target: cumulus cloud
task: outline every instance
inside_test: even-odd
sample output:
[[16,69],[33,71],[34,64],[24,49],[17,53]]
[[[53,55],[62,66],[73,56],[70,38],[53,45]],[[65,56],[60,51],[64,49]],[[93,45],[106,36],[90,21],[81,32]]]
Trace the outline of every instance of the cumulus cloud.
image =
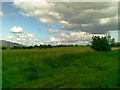
[[15,26],[11,28],[10,31],[12,34],[13,35],[10,35],[6,38],[10,41],[15,42],[25,45],[40,45],[41,43],[40,39],[38,38],[33,34],[24,32],[22,27],[17,27]]
[[[33,34],[24,32],[23,30],[21,33],[11,33],[14,35],[9,35],[8,38],[9,41],[15,42],[25,45],[37,45],[44,44],[59,45],[61,44],[66,45],[72,45],[70,44],[75,45],[86,45],[90,44],[91,40],[92,40],[92,36],[98,36],[102,37],[106,35],[104,34],[92,34],[85,32],[82,31],[76,32],[60,33],[57,33],[56,35],[49,38],[48,40],[44,41],[43,41],[38,38]],[[53,33],[58,31],[56,30],[49,30],[50,34],[55,34]]]
[[18,37],[16,38],[18,42],[19,41],[23,43],[24,44],[35,44],[36,40],[37,40],[35,36],[33,34],[27,33],[18,33],[20,34],[16,34],[15,37]]
[[33,2],[18,2],[15,0],[13,4],[16,7],[21,9],[22,11],[22,15],[29,17],[33,17],[38,19],[39,21],[44,23],[48,25],[50,25],[54,23],[54,22],[58,22],[62,24],[63,25],[59,28],[65,30],[71,30],[82,31],[92,33],[105,33],[110,30],[113,30],[118,29],[117,19],[115,17],[119,16],[118,15],[118,7],[117,3],[113,2],[56,2],[58,3],[52,2],[48,2],[45,0],[44,0],[41,2],[31,1]]
[[92,34],[80,31],[78,32],[65,33],[61,33],[59,34],[55,37],[50,37],[50,39],[46,42],[51,44],[54,45],[60,45],[58,44],[71,45],[72,44],[73,45],[77,45],[75,44],[80,45],[87,45],[91,43],[92,37],[93,36],[98,36],[103,37],[106,35],[104,34]]
[[11,28],[10,31],[10,32],[15,33],[22,33],[23,32],[23,28],[15,26]]
[[[56,22],[60,23],[61,26],[60,26],[58,30],[49,30],[48,31],[49,34],[57,34],[54,36],[50,37],[48,41],[47,41],[43,43],[58,44],[89,44],[91,40],[91,37],[96,35],[97,36],[102,36],[110,30],[117,30],[118,28],[118,6],[116,2],[56,2],[58,3],[52,2],[47,2],[46,0],[42,0],[42,2],[37,1],[39,2],[34,1],[30,2],[19,2],[16,0],[14,0],[13,5],[14,7],[22,9],[21,10],[21,14],[27,17],[31,17],[36,18],[41,22],[47,25],[51,25],[55,23]],[[59,35],[58,31],[60,29],[64,30],[73,31],[69,33],[60,33]],[[20,34],[20,36],[18,35],[19,38],[25,38],[30,36],[26,34],[24,33],[25,34]],[[34,35],[33,37],[30,38],[34,38]],[[19,39],[17,40],[22,40],[20,39]]]
[[50,30],[52,29],[48,30],[49,35],[50,34],[54,34],[58,32],[58,30]]

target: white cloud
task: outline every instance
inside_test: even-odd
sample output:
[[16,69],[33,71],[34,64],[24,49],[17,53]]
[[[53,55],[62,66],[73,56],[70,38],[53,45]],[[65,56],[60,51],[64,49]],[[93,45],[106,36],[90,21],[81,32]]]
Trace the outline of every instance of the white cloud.
[[50,37],[50,42],[59,42],[59,39],[58,39],[54,37]]
[[15,37],[17,42],[18,41],[23,44],[26,45],[40,45],[41,41],[34,35],[30,33],[26,33],[25,32],[21,33],[18,33],[14,35],[14,39]]
[[102,18],[101,20],[100,18],[100,23],[103,24],[105,24],[109,22],[110,20],[110,18]]
[[47,18],[39,18],[40,21],[44,23],[49,24],[52,22],[51,19]]
[[[52,2],[48,2],[45,0],[44,0],[41,2],[36,2],[35,0],[31,2],[17,2],[17,0],[15,0],[13,4],[16,8],[20,8],[22,10],[21,14],[25,16],[30,17],[36,18],[41,22],[46,24],[49,25],[53,24],[54,22],[58,22],[64,26],[59,27],[61,28],[59,29],[74,31],[71,33],[66,33],[68,34],[62,33],[60,35],[53,37],[52,37],[47,41],[50,42],[60,44],[60,43],[67,44],[73,43],[74,44],[78,44],[89,43],[89,40],[90,42],[92,36],[97,35],[104,36],[104,34],[105,33],[106,33],[110,30],[116,30],[118,26],[118,22],[117,24],[118,18],[118,7],[117,3],[104,2],[100,3],[94,2],[93,3],[87,2],[86,3],[82,2],[73,2],[75,3],[67,2],[60,2],[56,3]],[[48,30],[49,35],[50,34],[54,34],[58,32],[54,30],[53,30]],[[103,34],[99,34],[102,33],[103,33]],[[89,33],[86,33],[87,32]],[[23,36],[24,38],[24,35]]]
[[59,19],[60,18],[61,18],[59,14],[60,13],[54,12],[49,12],[48,14],[54,17]]
[[55,37],[50,37],[50,38],[47,42],[53,45],[65,44],[68,45],[72,44],[75,45],[76,44],[81,45],[82,44],[87,45],[85,44],[90,44],[91,38],[92,38],[92,34],[91,34],[84,32],[73,32],[71,33],[61,33],[59,34]]
[[91,38],[91,34],[84,32],[71,32],[73,33],[69,33],[67,34],[61,33],[60,36],[63,40],[67,40],[68,42],[72,41],[70,42],[79,41],[89,41]]
[[58,30],[50,30],[52,29],[48,30],[49,35],[50,34],[54,34],[58,32]]
[[104,34],[92,34],[80,31],[78,32],[65,33],[61,33],[57,35],[54,37],[50,37],[50,38],[46,43],[52,44],[53,45],[57,45],[61,44],[66,45],[72,45],[70,44],[75,45],[77,45],[75,44],[80,45],[87,45],[91,43],[93,35],[94,36],[98,36],[103,37],[106,35]]
[[54,4],[46,2],[48,1],[43,0],[40,2],[36,2],[36,0],[31,2],[19,2],[16,0],[14,0],[14,4],[13,5],[18,8],[20,8],[24,11],[23,12],[19,12],[23,15],[28,17],[32,16],[30,17],[35,17],[36,19],[36,17],[42,22],[48,24],[52,23],[55,19],[53,18],[58,18],[59,17],[58,13],[54,12],[49,12],[49,10]]
[[23,28],[15,26],[11,28],[10,31],[10,32],[15,33],[22,33],[23,32]]
[[60,23],[65,24],[69,24],[69,22],[63,20],[61,21],[60,22]]
[[11,28],[10,31],[13,35],[10,35],[6,38],[10,41],[15,42],[25,45],[40,45],[41,43],[40,39],[39,39],[33,34],[24,32],[22,27],[17,27],[15,26]]
[[2,11],[0,11],[0,16],[4,16],[4,15]]
[[[103,37],[106,35],[104,34],[92,34],[80,31],[81,32],[74,32],[66,33],[62,33],[56,34],[56,35],[51,37],[47,40],[46,41],[42,41],[34,35],[30,33],[24,33],[26,32],[20,33],[15,33],[11,36],[8,36],[9,40],[12,41],[17,42],[24,45],[37,45],[44,44],[59,45],[61,44],[66,45],[72,45],[70,44],[75,45],[86,45],[90,44],[91,41],[93,36],[98,36]],[[115,36],[117,34],[115,33],[115,34],[111,36]]]
[[94,33],[105,33],[110,30],[114,30],[118,28],[117,27],[116,19],[114,19],[114,22],[110,22],[113,18],[113,17],[117,15],[118,11],[118,7],[117,3],[113,2],[112,3],[108,2],[96,3],[98,2],[91,2],[93,3],[88,2],[84,3],[85,2],[56,2],[58,3],[52,2],[47,2],[46,0],[42,0],[42,2],[37,1],[39,2],[34,1],[30,2],[17,2],[17,0],[15,0],[13,5],[16,7],[21,9],[22,11],[22,15],[24,15],[30,17],[38,18],[39,21],[44,23],[48,25],[50,25],[55,22],[58,22],[64,25],[59,29],[68,30],[74,30],[79,31],[81,30],[85,32]]

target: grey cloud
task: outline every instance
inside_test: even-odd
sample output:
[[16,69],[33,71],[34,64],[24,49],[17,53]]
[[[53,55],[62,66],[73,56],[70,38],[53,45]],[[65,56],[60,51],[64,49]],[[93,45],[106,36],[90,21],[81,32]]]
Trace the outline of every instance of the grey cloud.
[[[30,3],[26,3],[24,2],[21,4],[17,2],[14,2],[14,6],[22,9],[24,14],[31,17],[37,18],[42,22],[48,25],[50,25],[55,22],[58,22],[64,25],[61,27],[60,28],[64,30],[69,30],[74,31],[72,30],[81,31],[79,30],[84,31],[91,33],[106,33],[110,30],[114,30],[118,29],[117,24],[117,19],[113,18],[114,17],[117,15],[118,15],[118,7],[117,3],[113,2],[112,3],[108,2],[100,2],[102,3],[94,2],[59,2],[55,3],[53,2],[49,3],[44,0],[45,1],[44,3],[34,2],[34,4]],[[104,21],[102,25],[100,22],[101,19],[104,19],[101,21]],[[107,20],[104,18],[109,18],[109,22],[104,20]],[[64,23],[61,21],[66,21],[67,23],[64,22]]]

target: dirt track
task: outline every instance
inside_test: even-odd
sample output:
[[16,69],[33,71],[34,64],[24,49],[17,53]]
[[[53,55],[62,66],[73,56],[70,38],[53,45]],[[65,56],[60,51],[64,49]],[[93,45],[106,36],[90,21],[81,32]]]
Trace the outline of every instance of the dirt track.
[[120,47],[113,47],[112,50],[120,50]]

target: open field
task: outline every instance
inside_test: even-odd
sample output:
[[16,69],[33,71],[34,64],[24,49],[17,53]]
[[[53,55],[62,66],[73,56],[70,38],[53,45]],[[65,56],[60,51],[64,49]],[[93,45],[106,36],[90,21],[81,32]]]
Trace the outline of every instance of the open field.
[[95,52],[90,49],[90,47],[57,47],[59,48],[45,49],[38,49],[24,50],[25,49],[18,50],[3,50],[3,55],[2,53],[3,59],[2,65],[3,71],[3,88],[31,88],[29,87],[36,88],[113,88],[118,87],[118,50],[116,50],[108,52]]

